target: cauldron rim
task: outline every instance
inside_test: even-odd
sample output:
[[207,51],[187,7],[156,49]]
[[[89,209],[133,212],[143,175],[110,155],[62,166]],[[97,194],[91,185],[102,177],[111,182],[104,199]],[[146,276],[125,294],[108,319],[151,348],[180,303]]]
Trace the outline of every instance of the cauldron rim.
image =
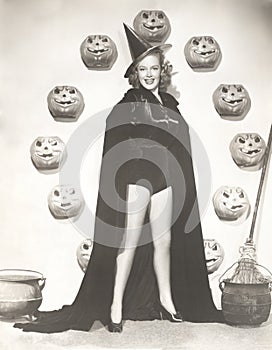
[[4,269],[0,270],[0,283],[1,281],[8,282],[21,282],[34,281],[44,279],[43,275],[39,272],[33,270],[21,269]]
[[268,281],[259,283],[239,283],[233,282],[228,279],[224,279],[224,280],[220,282],[222,283],[229,284],[239,286],[254,286],[263,285],[267,285],[271,284],[272,281]]

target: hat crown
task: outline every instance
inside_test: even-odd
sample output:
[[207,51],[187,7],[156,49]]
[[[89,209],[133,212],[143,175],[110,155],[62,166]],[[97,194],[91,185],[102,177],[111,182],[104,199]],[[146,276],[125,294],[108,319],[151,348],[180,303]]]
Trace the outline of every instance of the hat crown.
[[151,44],[144,39],[139,36],[133,29],[124,23],[124,26],[130,51],[131,56],[133,61],[136,59],[149,49],[153,47]]

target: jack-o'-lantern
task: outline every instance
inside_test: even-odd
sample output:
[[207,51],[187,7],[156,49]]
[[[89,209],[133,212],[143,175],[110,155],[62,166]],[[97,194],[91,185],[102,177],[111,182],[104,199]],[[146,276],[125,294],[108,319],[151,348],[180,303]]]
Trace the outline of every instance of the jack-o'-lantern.
[[87,268],[91,256],[93,245],[93,243],[91,239],[87,239],[83,241],[82,241],[78,248],[77,249],[76,256],[77,254],[77,260],[79,265],[83,272],[85,272]]
[[208,274],[212,274],[214,272],[218,270],[224,259],[224,251],[222,246],[214,239],[204,239],[204,246],[206,263]]
[[47,99],[48,105],[49,110],[54,119],[54,120],[64,122],[73,122],[77,120],[83,111],[85,105],[83,97],[79,90],[72,86],[57,86],[52,89],[48,95]]
[[221,50],[219,45],[213,37],[209,36],[197,36],[191,38],[186,44],[184,50],[185,57],[190,67],[195,71],[212,71],[216,70],[221,60],[222,56]]
[[214,106],[216,110],[221,117],[223,119],[236,121],[241,120],[245,117],[249,110],[251,105],[251,101],[248,93],[246,89],[241,85],[236,85],[234,84],[230,85],[226,84],[222,84],[213,92],[213,100]]
[[233,222],[240,223],[246,219],[249,215],[250,211],[250,204],[247,196],[245,192],[242,188],[238,187],[226,186],[221,186],[215,193],[213,197],[213,203],[215,211],[220,220],[228,222]]
[[111,69],[117,58],[118,54],[116,46],[113,40],[109,36],[105,35],[89,35],[82,43],[80,47],[81,58],[86,66],[90,70],[107,70]]
[[40,136],[35,139],[30,148],[31,159],[35,167],[41,172],[51,172],[54,170],[58,170],[60,166],[64,161],[66,156],[65,145],[63,141],[59,137],[53,136],[52,137]]
[[146,40],[151,43],[165,42],[169,36],[171,31],[170,21],[164,12],[160,10],[141,10],[137,15],[134,20],[133,25],[135,30],[140,36]]
[[56,185],[51,191],[48,196],[48,204],[50,211],[54,218],[59,219],[63,219],[74,218],[78,217],[81,212],[83,208],[83,199],[81,195],[78,190],[76,190],[73,186],[69,185]]
[[266,149],[266,143],[259,134],[255,133],[241,133],[236,135],[233,139],[230,144],[230,150],[232,158],[239,168],[252,171],[258,170],[262,167],[265,153]]

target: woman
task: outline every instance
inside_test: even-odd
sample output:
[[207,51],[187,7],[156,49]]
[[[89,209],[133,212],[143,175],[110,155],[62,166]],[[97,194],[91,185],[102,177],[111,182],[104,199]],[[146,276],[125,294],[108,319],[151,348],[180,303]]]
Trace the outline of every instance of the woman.
[[151,320],[165,318],[173,322],[181,322],[185,320],[196,322],[223,322],[222,314],[214,306],[209,286],[205,261],[202,233],[197,204],[188,127],[177,108],[178,103],[172,95],[162,91],[170,81],[170,75],[164,60],[163,52],[171,46],[165,44],[152,46],[137,35],[132,29],[125,25],[126,33],[133,61],[127,70],[125,76],[134,87],[127,92],[124,97],[113,109],[107,119],[96,213],[94,244],[92,255],[80,288],[73,304],[56,311],[37,313],[37,321],[26,325],[16,324],[15,326],[24,330],[49,333],[73,329],[88,331],[96,319],[100,321],[112,332],[122,332],[122,320]]

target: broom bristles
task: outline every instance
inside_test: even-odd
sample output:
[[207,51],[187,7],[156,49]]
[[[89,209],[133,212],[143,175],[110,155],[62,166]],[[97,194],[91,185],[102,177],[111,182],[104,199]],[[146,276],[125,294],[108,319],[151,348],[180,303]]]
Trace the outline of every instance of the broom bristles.
[[242,258],[238,263],[238,265],[235,270],[233,275],[230,279],[230,282],[234,283],[245,284],[258,284],[267,283],[271,281],[271,278],[264,276],[259,270],[256,265],[256,261],[254,259],[246,258]]

